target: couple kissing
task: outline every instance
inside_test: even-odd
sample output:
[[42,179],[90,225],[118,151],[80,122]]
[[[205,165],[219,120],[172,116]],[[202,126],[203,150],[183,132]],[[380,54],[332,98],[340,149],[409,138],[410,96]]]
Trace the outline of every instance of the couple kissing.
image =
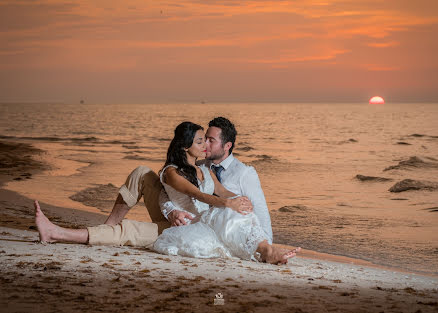
[[[133,170],[121,187],[112,211],[104,224],[83,229],[64,228],[51,223],[44,215],[37,201],[35,201],[35,220],[42,242],[70,242],[95,245],[126,245],[146,247],[167,255],[178,255],[197,258],[229,258],[236,257],[246,260],[253,260],[276,264],[286,264],[288,259],[296,255],[300,248],[289,250],[272,246],[272,232],[270,216],[258,176],[254,168],[244,164],[232,155],[237,133],[233,124],[225,117],[217,117],[210,121],[206,133],[203,127],[191,122],[183,122],[176,127],[173,138],[168,148],[166,160],[158,176],[146,166],[141,166]],[[142,196],[153,223],[142,222],[124,219],[129,210],[139,201]]]

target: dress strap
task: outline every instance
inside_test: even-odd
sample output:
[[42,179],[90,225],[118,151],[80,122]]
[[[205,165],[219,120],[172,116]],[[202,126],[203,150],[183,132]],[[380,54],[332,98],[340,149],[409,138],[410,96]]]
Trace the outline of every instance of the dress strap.
[[211,177],[209,169],[206,167],[208,166],[202,165],[197,166],[200,168],[203,173],[204,179],[204,180],[208,178],[210,175]]
[[166,166],[160,171],[160,182],[163,184],[165,184],[163,180],[163,176],[165,171],[170,167],[178,168],[177,166],[173,164],[170,164]]

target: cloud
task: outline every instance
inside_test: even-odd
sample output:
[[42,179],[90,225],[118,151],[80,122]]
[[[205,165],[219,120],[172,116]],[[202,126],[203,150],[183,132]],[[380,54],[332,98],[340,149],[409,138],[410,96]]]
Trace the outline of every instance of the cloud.
[[362,65],[361,67],[368,71],[377,72],[387,72],[396,71],[400,71],[400,68],[398,67],[387,66],[383,65],[371,64],[365,64],[367,65]]
[[[355,79],[339,78],[342,83],[359,84],[361,75],[379,71],[388,76],[401,70],[438,69],[438,62],[434,56],[438,53],[438,46],[435,39],[438,28],[438,17],[434,13],[438,7],[438,0],[419,0],[415,2],[404,0],[320,0],[294,1],[243,1],[225,0],[199,1],[175,0],[159,1],[127,0],[122,2],[110,1],[90,1],[80,0],[69,2],[59,0],[35,1],[7,0],[0,2],[0,70],[19,70],[30,75],[38,71],[51,71],[52,75],[68,76],[75,72],[100,74],[104,83],[110,71],[121,71],[146,76],[151,72],[171,72],[184,77],[187,71],[212,72],[219,76],[227,71],[238,73],[259,70],[266,74],[273,69],[284,69],[292,75],[299,75],[297,69],[321,75],[328,82],[342,70],[355,72]],[[250,75],[244,79],[255,79]],[[396,73],[393,81],[397,81]]]
[[396,46],[400,45],[400,43],[396,41],[392,41],[388,42],[382,42],[378,43],[376,42],[367,44],[369,47],[380,48],[396,47]]
[[74,9],[79,7],[79,5],[71,3],[53,3],[49,1],[3,1],[0,5],[0,32],[5,33],[12,31],[34,29],[50,25],[59,20],[77,22],[81,21],[81,16],[73,13]]
[[239,61],[249,63],[270,64],[282,64],[283,66],[290,63],[299,63],[303,62],[322,61],[329,61],[333,60],[338,56],[352,51],[348,50],[334,50],[323,54],[308,54],[298,55],[294,54],[290,55],[285,55],[278,58],[269,59],[263,58],[265,59],[254,59],[241,60]]

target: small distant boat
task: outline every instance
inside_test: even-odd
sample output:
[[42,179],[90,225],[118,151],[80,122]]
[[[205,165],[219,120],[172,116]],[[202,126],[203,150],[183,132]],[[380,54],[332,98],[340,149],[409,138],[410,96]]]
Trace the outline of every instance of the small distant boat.
[[84,104],[85,102],[85,101],[81,99],[80,102],[80,104]]
[[203,99],[201,102],[201,104],[205,104],[206,103]]

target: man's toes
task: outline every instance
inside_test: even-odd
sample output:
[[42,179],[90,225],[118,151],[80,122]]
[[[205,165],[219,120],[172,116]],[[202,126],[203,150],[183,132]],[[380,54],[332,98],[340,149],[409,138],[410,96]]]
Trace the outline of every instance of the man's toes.
[[41,211],[40,206],[37,200],[36,202],[35,200],[34,205],[35,211],[36,213],[40,213]]

